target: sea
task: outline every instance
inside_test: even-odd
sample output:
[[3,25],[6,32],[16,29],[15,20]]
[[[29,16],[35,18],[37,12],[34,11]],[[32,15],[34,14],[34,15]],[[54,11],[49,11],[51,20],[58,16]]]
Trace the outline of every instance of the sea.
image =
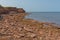
[[55,23],[59,25],[60,25],[60,12],[28,12],[28,16],[27,14],[26,18],[30,18],[38,21],[45,22]]

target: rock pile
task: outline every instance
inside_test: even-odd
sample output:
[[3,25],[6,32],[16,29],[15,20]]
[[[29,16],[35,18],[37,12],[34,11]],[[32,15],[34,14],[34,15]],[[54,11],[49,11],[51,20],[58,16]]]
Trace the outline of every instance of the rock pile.
[[[60,29],[59,28],[51,24],[51,23],[40,22],[32,19],[25,19],[24,17],[25,17],[26,14],[25,11],[22,11],[22,9],[20,9],[19,11],[18,10],[15,11],[15,7],[12,8],[12,7],[2,7],[0,10],[2,9],[2,11],[0,11],[1,16],[0,19],[2,19],[2,20],[0,20],[0,40],[60,40]],[[9,12],[6,12],[6,11],[9,11]],[[2,8],[4,8],[3,10]],[[17,7],[16,9],[18,9]],[[12,12],[14,10],[14,12]],[[5,12],[7,13],[5,14]],[[13,10],[10,9],[13,9]],[[4,11],[5,10],[5,11]],[[18,11],[18,12],[17,12]]]

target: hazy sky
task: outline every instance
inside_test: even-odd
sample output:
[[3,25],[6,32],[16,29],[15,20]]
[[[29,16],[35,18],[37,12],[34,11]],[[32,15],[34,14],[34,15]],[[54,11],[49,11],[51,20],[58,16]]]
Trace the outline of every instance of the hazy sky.
[[26,11],[31,12],[60,12],[60,0],[0,0],[0,4],[4,6],[10,6],[21,7],[25,9]]

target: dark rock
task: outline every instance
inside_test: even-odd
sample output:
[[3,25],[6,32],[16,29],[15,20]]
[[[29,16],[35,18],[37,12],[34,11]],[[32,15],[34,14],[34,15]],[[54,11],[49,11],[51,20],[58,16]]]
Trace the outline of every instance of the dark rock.
[[4,19],[3,18],[3,16],[0,16],[0,20]]

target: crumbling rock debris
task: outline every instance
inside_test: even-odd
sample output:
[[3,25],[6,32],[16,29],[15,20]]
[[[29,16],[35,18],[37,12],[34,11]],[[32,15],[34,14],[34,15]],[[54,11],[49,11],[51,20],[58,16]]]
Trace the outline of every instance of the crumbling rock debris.
[[[35,20],[29,19],[25,19],[26,14],[24,9],[23,11],[21,8],[11,7],[4,7],[0,6],[0,40],[60,40],[60,29],[58,29],[58,27],[53,25],[50,23],[44,22],[40,22]],[[5,13],[6,13],[6,14],[5,15]],[[2,20],[1,21],[1,19],[2,19]]]
[[36,34],[34,33],[29,32],[25,34],[28,34],[25,36],[29,37],[33,37],[32,38],[36,37]]

